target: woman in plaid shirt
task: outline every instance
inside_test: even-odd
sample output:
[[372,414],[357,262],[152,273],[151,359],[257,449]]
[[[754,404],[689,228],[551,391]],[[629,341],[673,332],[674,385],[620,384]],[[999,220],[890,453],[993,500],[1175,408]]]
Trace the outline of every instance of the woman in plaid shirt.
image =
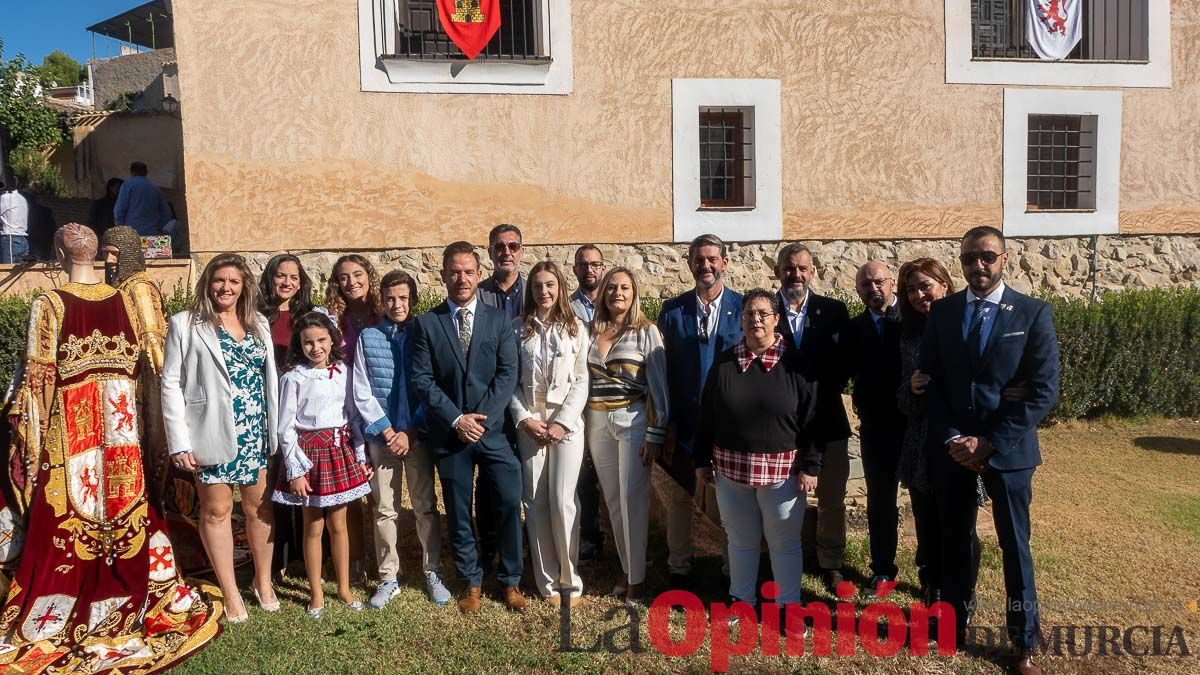
[[697,490],[715,479],[717,499],[728,539],[731,597],[755,605],[760,543],[765,534],[779,593],[779,604],[801,602],[802,543],[801,534],[807,493],[815,490],[821,463],[820,450],[807,439],[806,429],[814,414],[817,384],[803,356],[775,332],[780,312],[777,295],[759,288],[746,293],[741,317],[745,338],[717,357],[708,376],[701,400],[700,426],[696,439]]

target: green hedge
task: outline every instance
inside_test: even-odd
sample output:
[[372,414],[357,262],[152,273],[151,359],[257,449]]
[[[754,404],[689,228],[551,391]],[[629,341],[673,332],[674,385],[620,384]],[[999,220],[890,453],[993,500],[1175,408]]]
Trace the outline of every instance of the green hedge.
[[[1050,297],[1062,353],[1062,388],[1060,400],[1050,416],[1053,421],[1107,415],[1126,417],[1157,415],[1172,417],[1200,417],[1200,288],[1174,289],[1128,290],[1102,294],[1097,301]],[[6,388],[24,346],[30,296],[0,296],[0,387]],[[190,302],[183,288],[176,288],[166,303],[171,313],[184,309]],[[663,301],[656,298],[644,298],[641,305],[648,318],[657,319]],[[428,311],[443,299],[433,295],[424,295],[417,304],[417,312]],[[862,310],[857,298],[845,298],[853,315]]]

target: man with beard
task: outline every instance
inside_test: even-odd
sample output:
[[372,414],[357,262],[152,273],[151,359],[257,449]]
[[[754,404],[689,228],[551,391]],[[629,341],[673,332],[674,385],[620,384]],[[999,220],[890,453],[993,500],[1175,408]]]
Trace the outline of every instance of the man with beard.
[[501,224],[494,227],[489,234],[488,252],[493,265],[493,274],[478,285],[478,298],[485,304],[499,309],[505,312],[511,320],[522,316],[525,281],[520,272],[520,267],[523,255],[523,244],[521,231],[517,226],[510,224]]
[[695,288],[664,303],[657,323],[666,348],[669,401],[672,422],[668,432],[675,440],[659,460],[664,469],[675,479],[662,499],[667,509],[668,564],[672,588],[684,590],[690,587],[693,512],[692,497],[695,487],[695,467],[693,463],[693,441],[697,431],[701,392],[715,356],[734,346],[742,336],[741,316],[743,296],[723,285],[723,274],[728,265],[727,245],[715,235],[705,234],[693,239],[688,250],[687,261],[695,282]]
[[[580,505],[580,530],[579,563],[583,564],[597,559],[603,550],[603,533],[600,526],[598,477],[589,451],[585,448],[584,460],[577,485],[577,495]],[[600,282],[604,274],[605,266],[603,255],[599,248],[591,244],[584,244],[575,251],[573,271],[578,283],[578,288],[572,295],[570,300],[572,309],[577,318],[591,329]]]
[[[1030,544],[1031,478],[1041,459],[1036,427],[1058,399],[1059,386],[1059,352],[1050,306],[1004,285],[1002,278],[1008,260],[1003,233],[993,227],[976,227],[965,233],[960,246],[960,263],[969,288],[932,304],[921,348],[921,371],[931,376],[927,390],[929,421],[927,448],[944,530],[942,547],[943,599],[955,609],[956,636],[961,646],[971,618],[978,560],[971,535],[977,517],[976,478],[980,473],[993,502],[992,514],[1002,554],[1009,638],[1016,649],[1015,667],[1022,674],[1042,672],[1031,656],[1038,643],[1040,624]],[[1027,393],[1017,400],[1005,399],[1003,389],[1023,381]]]
[[[506,314],[510,322],[522,315],[526,283],[519,270],[523,255],[523,240],[521,230],[515,225],[503,223],[494,227],[489,233],[488,254],[493,264],[493,274],[478,285],[477,295],[480,302],[500,310]],[[479,545],[482,566],[489,572],[494,564],[496,554],[495,529],[492,522],[493,508],[493,497],[487,483],[481,481],[476,488],[475,505],[480,532]],[[516,448],[516,430],[506,410],[503,430],[508,437],[512,447]]]
[[898,571],[895,563],[899,522],[897,465],[907,420],[898,410],[897,393],[901,379],[901,357],[900,352],[901,320],[893,275],[883,262],[871,261],[860,267],[856,276],[856,289],[865,306],[864,311],[852,320],[850,356],[855,368],[853,394],[854,406],[861,422],[860,433],[862,459],[867,491],[867,512],[872,580],[866,591],[878,592],[880,583],[895,580]]
[[503,588],[503,600],[509,611],[522,612],[527,604],[518,587],[522,572],[520,503],[522,492],[521,465],[504,430],[505,413],[518,383],[518,344],[510,319],[501,311],[480,302],[475,294],[481,266],[472,244],[457,241],[444,249],[442,276],[448,299],[428,312],[413,318],[411,341],[411,388],[425,412],[428,426],[427,443],[435,459],[446,508],[449,541],[459,576],[466,586],[458,606],[463,613],[474,614],[481,609],[481,585],[485,573],[479,563],[471,505],[475,471],[478,467],[480,485],[487,485],[492,501],[487,525],[477,518],[480,537],[488,526],[496,529],[491,535],[500,556],[496,575]]
[[818,505],[816,532],[817,559],[827,588],[833,591],[843,580],[842,569],[846,543],[846,519],[845,496],[849,472],[848,441],[850,430],[842,396],[848,377],[849,313],[843,302],[817,294],[810,288],[817,271],[812,254],[804,244],[793,242],[779,251],[774,272],[780,283],[781,304],[785,314],[778,323],[779,332],[804,354],[815,369],[818,378],[816,414],[811,427],[813,440],[824,452],[816,490]]

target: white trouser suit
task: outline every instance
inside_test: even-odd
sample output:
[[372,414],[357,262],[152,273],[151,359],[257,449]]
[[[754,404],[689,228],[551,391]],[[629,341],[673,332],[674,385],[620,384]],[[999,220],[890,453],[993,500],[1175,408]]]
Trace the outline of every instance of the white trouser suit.
[[[587,332],[582,323],[570,315],[569,320],[575,323],[576,333],[573,337],[560,323],[543,324],[534,317],[530,331],[521,317],[513,321],[520,345],[520,381],[509,408],[518,430],[517,438],[523,472],[523,502],[535,586],[544,599],[556,594],[582,596],[583,584],[577,570],[579,527],[579,510],[576,488],[584,456],[584,428],[582,414],[588,391],[587,354]],[[528,420],[560,424],[567,432],[557,444],[543,446],[525,430]]]

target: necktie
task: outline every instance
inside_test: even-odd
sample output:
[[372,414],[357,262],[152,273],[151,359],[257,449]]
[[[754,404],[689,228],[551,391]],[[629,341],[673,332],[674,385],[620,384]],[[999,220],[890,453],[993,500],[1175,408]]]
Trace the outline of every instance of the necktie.
[[879,335],[882,335],[884,331],[884,317],[874,316],[874,321],[876,330]]
[[701,306],[701,312],[699,338],[701,342],[707,342],[709,339],[709,329],[710,307],[706,306]]
[[979,356],[982,352],[982,336],[984,321],[987,311],[987,307],[990,303],[979,298],[975,303],[974,311],[968,333],[968,344],[971,350],[972,356]]
[[459,331],[459,337],[464,355],[468,354],[471,340],[471,313],[469,309],[465,308],[458,309]]

